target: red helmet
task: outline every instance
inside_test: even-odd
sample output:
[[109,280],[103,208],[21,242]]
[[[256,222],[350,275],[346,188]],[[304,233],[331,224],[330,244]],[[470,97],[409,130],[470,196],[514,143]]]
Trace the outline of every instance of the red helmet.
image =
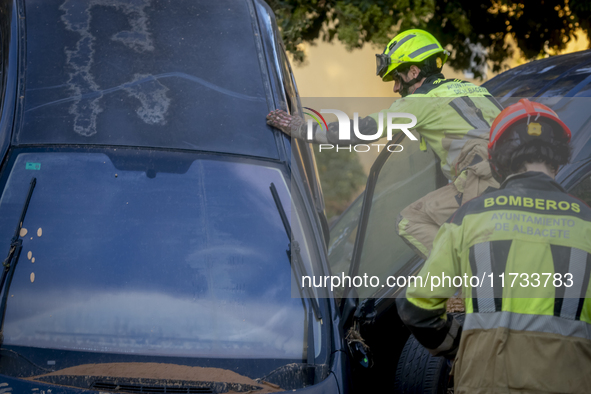
[[493,177],[500,182],[517,169],[514,167],[522,160],[526,160],[527,156],[513,157],[514,152],[517,152],[519,147],[529,144],[535,141],[544,141],[546,146],[552,146],[555,151],[548,158],[550,164],[557,169],[561,165],[566,164],[570,155],[569,143],[571,138],[571,133],[568,127],[560,120],[555,112],[545,105],[522,98],[519,102],[504,109],[496,118],[491,128],[488,147],[489,161]]
[[498,115],[493,123],[491,128],[488,147],[490,160],[490,152],[496,148],[497,143],[504,133],[519,121],[523,119],[523,131],[521,136],[524,142],[528,140],[540,139],[552,142],[558,130],[562,137],[569,143],[571,138],[571,133],[569,128],[562,122],[554,111],[545,105],[536,102],[532,102],[527,99],[520,99],[518,103],[512,105],[506,108]]

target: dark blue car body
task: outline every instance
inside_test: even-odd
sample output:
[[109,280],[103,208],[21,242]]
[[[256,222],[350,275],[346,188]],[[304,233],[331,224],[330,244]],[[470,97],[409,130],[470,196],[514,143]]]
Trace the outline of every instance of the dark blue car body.
[[[265,124],[265,115],[275,107],[299,113],[299,97],[271,9],[262,0],[177,1],[141,0],[19,0],[0,3],[0,33],[2,68],[2,117],[0,121],[0,256],[12,256],[2,291],[0,369],[1,392],[77,393],[88,392],[219,392],[253,389],[227,382],[173,378],[165,375],[141,377],[69,372],[55,377],[50,372],[90,364],[165,364],[169,366],[217,368],[252,379],[261,378],[284,389],[311,392],[348,392],[348,359],[344,352],[337,304],[323,292],[316,293],[319,311],[315,317],[292,284],[294,274],[286,251],[290,243],[269,186],[274,185],[300,247],[305,273],[321,275],[328,272],[325,243],[327,224],[313,157],[307,144],[293,141]],[[12,235],[21,225],[19,255],[10,254]],[[28,196],[30,200],[23,223],[18,222]]]
[[578,184],[591,170],[587,164],[591,158],[591,117],[588,110],[591,100],[591,50],[587,50],[538,60],[507,71],[486,82],[483,86],[505,106],[519,98],[525,97],[542,102],[550,102],[551,107],[570,128],[572,135],[571,145],[573,149],[571,162],[562,168],[557,175],[557,180],[568,190]]

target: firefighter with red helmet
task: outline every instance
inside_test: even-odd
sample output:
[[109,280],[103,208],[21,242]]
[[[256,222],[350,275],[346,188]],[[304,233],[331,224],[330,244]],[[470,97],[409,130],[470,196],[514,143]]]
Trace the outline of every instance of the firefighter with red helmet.
[[[492,125],[488,145],[492,173],[502,182],[499,190],[486,193],[466,203],[442,226],[435,239],[432,253],[419,274],[419,279],[408,287],[405,298],[397,300],[399,315],[415,336],[433,355],[455,359],[453,370],[456,393],[587,393],[591,391],[591,209],[581,201],[569,195],[554,179],[559,168],[568,162],[570,154],[570,130],[551,109],[542,104],[523,99],[502,111]],[[466,315],[463,325],[446,312],[446,299],[454,295],[460,286],[465,297]]]

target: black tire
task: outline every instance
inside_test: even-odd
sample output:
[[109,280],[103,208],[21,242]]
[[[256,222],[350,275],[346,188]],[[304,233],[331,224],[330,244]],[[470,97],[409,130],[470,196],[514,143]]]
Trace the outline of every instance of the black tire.
[[396,394],[444,394],[448,393],[449,374],[450,369],[447,364],[447,360],[442,357],[434,357],[411,335],[407,341],[403,349],[397,366],[394,385]]

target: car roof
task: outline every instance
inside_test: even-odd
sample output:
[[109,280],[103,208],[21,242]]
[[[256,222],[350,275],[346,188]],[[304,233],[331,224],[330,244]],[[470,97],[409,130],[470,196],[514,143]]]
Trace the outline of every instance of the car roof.
[[533,61],[509,70],[495,77],[483,84],[496,98],[509,97],[591,97],[591,50],[587,50],[558,56],[554,56],[539,60]]
[[528,98],[549,105],[572,132],[571,145],[573,152],[570,164],[562,168],[557,176],[557,180],[564,181],[591,157],[591,114],[589,110],[591,106],[591,50],[556,56],[530,62],[505,72],[482,84],[504,106],[510,105],[519,98]]
[[66,144],[87,144],[156,147],[228,153],[279,159],[278,147],[273,131],[264,123],[269,109],[269,80],[260,40],[261,31],[252,0],[177,0],[170,2],[154,2],[144,0],[27,0],[25,5],[26,21],[26,67],[22,118],[12,141],[13,145]]

